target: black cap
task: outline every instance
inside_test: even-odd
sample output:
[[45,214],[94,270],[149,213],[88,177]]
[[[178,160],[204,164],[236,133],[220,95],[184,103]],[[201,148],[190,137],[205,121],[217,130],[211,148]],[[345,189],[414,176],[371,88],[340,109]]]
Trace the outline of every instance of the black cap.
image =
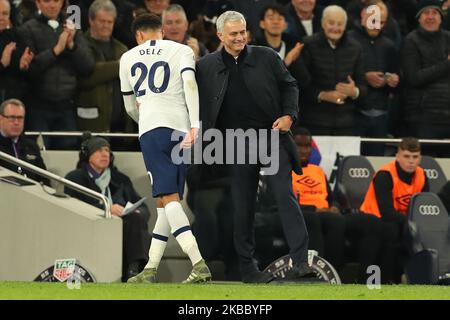
[[82,138],[83,142],[82,143],[82,152],[84,152],[87,159],[95,152],[105,146],[110,147],[110,146],[109,142],[105,139],[101,137],[97,136],[92,136],[90,132],[84,132]]
[[442,18],[443,16],[443,11],[441,5],[442,7],[442,1],[438,0],[420,0],[417,7],[418,11],[417,9],[416,19],[418,19],[424,10],[429,9],[436,9],[440,14]]

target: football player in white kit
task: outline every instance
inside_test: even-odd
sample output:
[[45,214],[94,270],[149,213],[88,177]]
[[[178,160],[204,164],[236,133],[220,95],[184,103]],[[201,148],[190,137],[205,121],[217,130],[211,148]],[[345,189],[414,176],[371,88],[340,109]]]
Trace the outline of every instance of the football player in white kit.
[[[183,196],[185,180],[186,164],[174,164],[171,158],[172,148],[190,148],[195,142],[199,126],[199,105],[197,84],[195,78],[195,60],[193,51],[188,46],[167,40],[163,40],[162,26],[160,17],[150,14],[144,14],[136,18],[132,26],[138,45],[124,54],[120,61],[120,75],[121,89],[127,113],[139,124],[139,139],[146,167],[151,180],[153,197],[157,198],[157,219],[153,232],[148,263],[142,272],[127,281],[131,283],[147,283],[156,282],[156,272],[167,244],[168,236],[172,233],[184,252],[188,255],[193,265],[192,272],[183,283],[197,283],[209,281],[211,277],[210,271],[202,257],[195,238],[192,233],[189,222],[180,202]],[[182,140],[172,141],[171,137],[175,130],[186,134]]]

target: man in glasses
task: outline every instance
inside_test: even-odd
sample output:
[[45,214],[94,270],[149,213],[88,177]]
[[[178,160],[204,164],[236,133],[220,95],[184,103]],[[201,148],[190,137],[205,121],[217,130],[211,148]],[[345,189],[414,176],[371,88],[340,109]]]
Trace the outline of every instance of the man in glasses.
[[[7,99],[0,106],[0,151],[7,153],[21,160],[22,160],[46,170],[46,167],[40,153],[39,147],[35,141],[27,138],[23,135],[25,118],[25,106],[19,99]],[[0,159],[0,167],[4,167],[10,170],[15,171],[26,176],[31,179],[50,185],[48,180],[37,175],[22,168]]]

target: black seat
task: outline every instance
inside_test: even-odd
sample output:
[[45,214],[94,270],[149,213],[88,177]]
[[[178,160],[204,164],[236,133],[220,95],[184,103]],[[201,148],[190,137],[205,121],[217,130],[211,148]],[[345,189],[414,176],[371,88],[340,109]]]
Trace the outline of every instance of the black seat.
[[447,211],[439,198],[436,194],[429,192],[425,192],[414,195],[411,199],[408,212],[408,234],[410,239],[409,246],[413,255],[406,267],[406,273],[408,277],[408,281],[413,284],[435,284],[448,280],[446,275],[450,273],[450,249],[449,226],[450,221]]
[[420,165],[424,170],[428,179],[431,192],[436,193],[440,191],[447,181],[447,177],[439,164],[433,157],[429,156],[422,156],[421,164]]
[[364,199],[375,171],[370,162],[363,156],[347,156],[342,159],[338,165],[338,168],[336,182],[334,190],[337,200],[344,213],[351,212],[357,212],[359,209]]

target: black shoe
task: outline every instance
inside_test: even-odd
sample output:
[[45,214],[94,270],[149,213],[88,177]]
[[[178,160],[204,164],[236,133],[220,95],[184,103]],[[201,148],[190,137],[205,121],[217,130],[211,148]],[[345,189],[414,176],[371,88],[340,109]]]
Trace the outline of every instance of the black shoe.
[[285,272],[285,276],[282,280],[289,281],[294,281],[307,278],[315,278],[317,277],[312,268],[306,263],[301,263],[303,264],[294,264],[294,266],[289,270]]
[[258,271],[255,271],[251,273],[248,273],[242,276],[242,282],[245,283],[268,283],[274,280],[275,277],[272,274]]

